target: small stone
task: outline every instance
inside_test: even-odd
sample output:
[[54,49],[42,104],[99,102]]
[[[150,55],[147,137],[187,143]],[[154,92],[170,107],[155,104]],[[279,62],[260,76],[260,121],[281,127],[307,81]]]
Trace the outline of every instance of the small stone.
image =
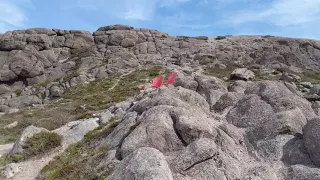
[[19,112],[19,109],[17,108],[13,108],[9,109],[7,112],[6,110],[6,114],[11,114]]
[[9,124],[4,127],[6,129],[11,129],[17,126],[18,125],[18,121],[14,121],[13,123]]
[[311,89],[313,86],[311,82],[302,82],[299,84],[308,89]]

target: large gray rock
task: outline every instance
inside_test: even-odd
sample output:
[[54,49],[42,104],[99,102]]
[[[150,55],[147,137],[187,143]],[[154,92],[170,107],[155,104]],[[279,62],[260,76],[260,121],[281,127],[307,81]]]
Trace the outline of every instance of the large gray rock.
[[255,127],[265,122],[271,121],[274,117],[274,113],[273,109],[269,104],[262,100],[259,96],[255,95],[246,95],[240,100],[238,102],[229,112],[226,117],[227,121],[238,127],[245,128],[251,127]]
[[255,83],[255,85],[251,86],[246,89],[245,94],[256,94],[260,96],[262,100],[271,105],[275,112],[279,112],[292,109],[292,108],[299,107],[302,111],[307,119],[308,120],[310,120],[316,117],[317,117],[311,106],[311,103],[305,99],[291,92],[282,82],[270,81],[263,81]]
[[288,134],[295,135],[302,134],[302,129],[307,123],[307,121],[302,111],[298,108],[296,108],[289,110],[280,112],[275,114],[274,118],[264,122],[258,127],[249,132],[248,133],[248,137],[252,140],[258,140],[268,138],[273,138],[281,134]]
[[82,140],[85,135],[90,131],[93,130],[99,126],[99,125],[96,121],[98,120],[94,118],[90,119],[89,119],[81,121],[76,121],[70,122],[64,126],[61,127],[53,131],[54,132],[62,136],[63,137],[62,144],[63,148],[67,148],[70,145],[78,142]]
[[139,113],[141,113],[157,105],[166,105],[178,107],[190,107],[190,104],[194,110],[197,110],[207,113],[211,112],[209,106],[207,102],[202,96],[195,92],[191,90],[190,90],[180,87],[173,88],[169,87],[170,88],[162,88],[158,90],[151,93],[143,99],[137,103],[132,106],[129,111],[135,111]]
[[255,77],[254,73],[250,70],[249,70],[246,68],[238,68],[236,69],[231,73],[230,78],[232,80],[245,80],[245,81],[249,80],[253,80]]
[[176,173],[185,171],[196,164],[200,163],[212,158],[217,155],[218,151],[215,143],[214,140],[203,138],[200,139],[195,141],[190,144],[175,157],[170,164],[171,168]]
[[125,25],[120,25],[116,24],[118,25],[113,25],[101,27],[96,31],[104,31],[119,30],[132,30],[133,28],[133,27]]
[[137,117],[137,113],[135,112],[130,112],[125,115],[117,127],[108,135],[106,139],[103,143],[106,144],[109,149],[112,149],[117,147],[121,145],[122,141],[132,132],[137,125],[136,119]]
[[136,150],[131,154],[127,157],[123,159],[119,165],[110,176],[107,177],[108,179],[113,180],[125,180],[123,179],[130,180],[140,179],[153,180],[173,180],[172,174],[168,164],[165,157],[161,152],[156,149],[148,147],[143,147]]
[[320,170],[317,168],[313,168],[301,165],[294,165],[289,168],[287,176],[285,180],[319,180],[320,178]]
[[10,86],[3,84],[1,84],[0,87],[0,95],[2,95],[12,92],[11,88],[10,87]]
[[236,81],[233,83],[228,87],[228,91],[231,92],[244,93],[246,89],[254,84],[255,83],[248,81],[248,82],[241,80],[237,80],[239,81]]
[[198,83],[197,92],[203,96],[212,107],[217,101],[218,101],[220,97],[228,91],[227,88],[227,86],[224,81],[214,77],[205,76],[201,75],[196,75],[195,77],[195,81]]
[[305,145],[310,155],[310,157],[314,163],[315,165],[320,166],[320,150],[319,152],[320,144],[320,119],[317,118],[317,119],[310,120],[304,128],[303,131],[303,137]]
[[213,109],[217,112],[223,112],[224,110],[232,108],[233,106],[237,104],[237,103],[241,98],[243,94],[234,92],[229,92],[221,96],[219,100],[214,104]]
[[30,138],[36,134],[40,133],[41,132],[49,132],[49,131],[43,128],[39,128],[32,125],[30,126],[29,126],[24,130],[19,138],[15,143],[13,147],[9,153],[10,154],[23,153],[23,149],[25,145],[27,139]]
[[24,96],[19,96],[13,99],[8,101],[8,105],[11,107],[18,108],[30,106],[34,104],[42,104],[42,100],[37,96],[35,95],[22,95]]
[[184,147],[184,142],[180,139],[178,134],[175,131],[174,123],[169,113],[173,107],[171,106],[165,106],[157,106],[150,109],[143,113],[143,115],[139,118],[138,122],[140,123],[124,140],[121,147],[122,155],[124,157],[128,156],[132,152],[141,147],[151,147],[155,148],[164,153],[174,151],[180,150]]
[[196,91],[197,87],[198,87],[198,83],[191,77],[187,76],[182,76],[181,73],[179,73],[175,83],[175,86],[181,86],[181,87],[195,91]]

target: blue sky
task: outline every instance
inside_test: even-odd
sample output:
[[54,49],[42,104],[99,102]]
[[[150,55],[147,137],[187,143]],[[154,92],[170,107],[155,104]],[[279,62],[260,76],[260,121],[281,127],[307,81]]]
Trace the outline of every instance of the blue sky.
[[291,37],[320,39],[320,0],[0,0],[0,32],[4,32],[9,30],[22,29],[37,27],[87,30],[92,32],[102,26],[113,24],[125,24],[137,27],[156,29],[174,35],[199,36],[200,35],[212,36],[223,35],[271,35]]

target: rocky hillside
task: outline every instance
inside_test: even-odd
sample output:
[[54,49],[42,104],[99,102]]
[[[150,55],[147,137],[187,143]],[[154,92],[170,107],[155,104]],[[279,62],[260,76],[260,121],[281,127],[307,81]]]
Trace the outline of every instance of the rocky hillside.
[[[0,166],[4,166],[3,177],[17,179],[150,179],[169,180],[210,179],[243,180],[273,179],[289,180],[320,179],[319,131],[320,127],[320,41],[264,36],[222,36],[211,38],[203,36],[197,37],[174,37],[156,30],[140,29],[122,25],[114,25],[100,28],[92,34],[85,31],[36,28],[9,32],[0,35],[0,126]],[[141,87],[148,86],[151,79],[159,75],[167,75],[174,70],[179,74],[175,85],[150,91],[140,92]]]

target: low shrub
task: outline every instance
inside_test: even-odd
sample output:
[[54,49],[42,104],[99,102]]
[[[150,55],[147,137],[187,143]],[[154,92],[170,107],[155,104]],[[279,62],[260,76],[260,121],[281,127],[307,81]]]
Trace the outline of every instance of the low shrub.
[[55,133],[47,132],[41,132],[37,134],[36,134],[30,138],[27,139],[24,147],[23,148],[25,149],[25,153],[24,153],[26,157],[33,156],[37,155],[42,154],[57,147],[61,145],[62,139],[63,138],[59,135]]

